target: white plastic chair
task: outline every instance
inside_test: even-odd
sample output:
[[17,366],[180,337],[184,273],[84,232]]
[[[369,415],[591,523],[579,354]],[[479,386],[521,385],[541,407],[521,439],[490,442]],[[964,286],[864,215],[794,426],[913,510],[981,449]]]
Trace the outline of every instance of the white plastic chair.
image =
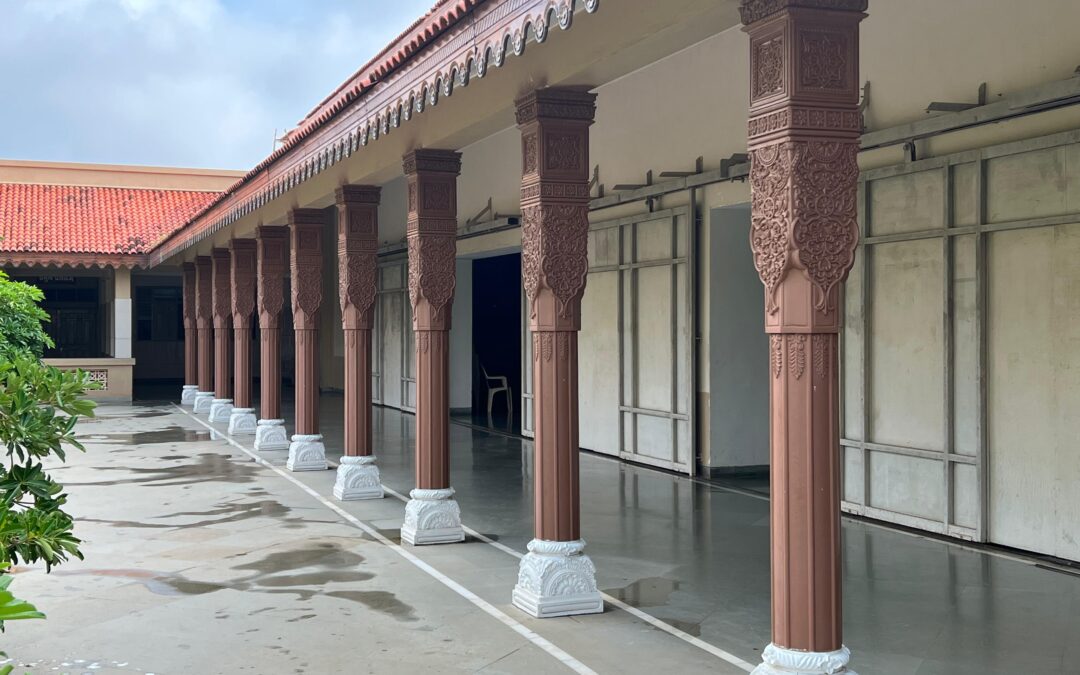
[[481,363],[481,369],[486,382],[488,392],[487,411],[489,426],[493,426],[492,422],[493,406],[494,399],[497,393],[505,392],[508,412],[508,418],[511,423],[513,419],[513,413],[512,392],[509,386],[507,377],[503,376],[492,376],[488,374],[485,367]]

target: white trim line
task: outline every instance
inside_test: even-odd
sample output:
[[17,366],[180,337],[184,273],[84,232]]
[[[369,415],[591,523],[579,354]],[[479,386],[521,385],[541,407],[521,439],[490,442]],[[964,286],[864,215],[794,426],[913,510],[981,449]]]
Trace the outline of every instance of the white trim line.
[[598,675],[596,672],[548,640],[517,621],[460,584],[451,579],[398,544],[385,537],[379,531],[350,514],[287,472],[272,464],[225,434],[191,414],[176,404],[171,404],[177,410],[213,432],[252,458],[254,461],[295,485],[354,526],[400,555],[418,568],[537,646],[572,670],[583,675]]

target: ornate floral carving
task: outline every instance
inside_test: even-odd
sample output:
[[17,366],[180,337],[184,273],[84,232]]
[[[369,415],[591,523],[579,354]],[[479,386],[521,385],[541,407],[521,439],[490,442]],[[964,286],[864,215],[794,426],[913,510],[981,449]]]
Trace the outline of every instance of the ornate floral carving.
[[770,338],[770,353],[771,367],[775,378],[779,378],[783,368],[783,347],[782,336],[778,334],[773,334],[769,336]]
[[183,323],[186,329],[193,329],[196,325],[196,271],[193,263],[183,263]]
[[767,309],[770,313],[776,310],[775,292],[790,264],[789,245],[789,235],[790,201],[788,191],[792,160],[786,144],[779,143],[755,149],[751,154],[751,165],[750,178],[752,202],[751,233],[751,245],[755,266],[766,289]]
[[456,281],[455,273],[456,241],[452,234],[425,234],[411,233],[408,238],[409,258],[409,293],[411,302],[415,312],[421,299],[425,300],[432,309],[432,321],[439,321],[446,318],[446,311],[453,299]]
[[423,206],[424,210],[441,211],[449,210],[452,206],[452,192],[455,186],[451,183],[438,181],[426,181],[423,187]]
[[524,134],[522,138],[523,148],[522,150],[523,164],[522,170],[524,174],[533,173],[538,169],[537,150],[537,136],[534,132],[530,134]]
[[784,86],[784,40],[782,36],[778,35],[757,43],[753,47],[753,59],[751,73],[751,99],[755,100],[781,92]]
[[249,320],[255,308],[256,294],[255,286],[256,264],[255,242],[251,240],[234,240],[232,244],[232,264],[231,273],[233,289],[232,304],[232,312],[235,320],[245,322]]
[[261,227],[256,232],[257,251],[256,276],[258,308],[260,315],[260,327],[265,328],[277,328],[277,321],[284,304],[284,288],[283,279],[286,267],[287,227]]
[[225,249],[213,249],[212,254],[213,263],[212,274],[213,295],[212,306],[212,311],[215,324],[219,327],[230,319],[232,308],[231,253]]
[[574,303],[579,301],[584,289],[588,266],[587,252],[588,238],[588,208],[586,204],[557,203],[537,205],[523,208],[522,242],[523,282],[528,298],[534,302],[543,289],[551,290],[558,302],[559,314],[565,318],[576,310]]
[[797,381],[805,373],[806,359],[806,334],[788,334],[786,336],[788,355],[788,366]]
[[550,170],[569,171],[580,169],[583,155],[582,150],[582,142],[583,138],[581,134],[570,134],[548,133],[545,137],[545,168]]
[[815,378],[820,379],[824,378],[826,374],[826,365],[831,362],[831,344],[833,339],[830,334],[814,334],[812,337],[812,354],[814,373]]
[[799,33],[800,52],[799,61],[800,85],[805,88],[820,89],[842,89],[849,85],[846,80],[848,66],[846,56],[849,50],[846,36],[840,33],[823,31],[807,31]]
[[793,7],[801,7],[815,9],[821,9],[855,11],[863,12],[867,9],[868,0],[741,0],[740,11],[742,22],[747,25],[760,21],[780,11]]

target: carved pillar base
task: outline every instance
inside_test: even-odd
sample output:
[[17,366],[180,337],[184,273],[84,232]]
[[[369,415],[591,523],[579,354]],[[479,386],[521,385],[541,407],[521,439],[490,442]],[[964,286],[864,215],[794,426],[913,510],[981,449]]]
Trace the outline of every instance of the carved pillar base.
[[183,385],[180,401],[181,405],[188,406],[193,406],[198,389],[197,385]]
[[327,470],[328,464],[325,455],[325,448],[322,434],[294,434],[291,441],[286,468],[291,471],[312,471]]
[[464,533],[461,522],[460,508],[453,498],[455,492],[453,488],[444,489],[415,489],[410,492],[410,500],[407,504],[404,523],[401,530],[401,540],[411,545],[421,545],[464,542]]
[[231,435],[252,435],[256,433],[257,423],[254,408],[242,408],[234,407],[231,412],[229,419],[227,432]]
[[193,400],[193,412],[201,414],[209,413],[215,396],[213,391],[197,391]]
[[232,399],[228,398],[213,398],[209,413],[209,421],[213,423],[228,423],[233,409]]
[[379,471],[374,456],[343,456],[337,470],[337,476],[333,492],[334,497],[341,501],[368,499],[378,499],[384,497]]
[[534,617],[543,618],[604,612],[603,599],[597,588],[595,580],[595,568],[591,560],[584,552],[585,544],[584,540],[568,541],[550,541],[534,539],[528,544],[528,554],[521,560],[517,585],[513,589],[512,600],[514,605]]
[[827,652],[809,652],[782,648],[770,643],[763,652],[763,663],[756,668],[751,675],[858,675],[847,667],[850,657],[850,651],[845,645],[838,650]]
[[288,450],[290,446],[289,438],[282,419],[259,419],[255,431],[254,450],[259,451]]

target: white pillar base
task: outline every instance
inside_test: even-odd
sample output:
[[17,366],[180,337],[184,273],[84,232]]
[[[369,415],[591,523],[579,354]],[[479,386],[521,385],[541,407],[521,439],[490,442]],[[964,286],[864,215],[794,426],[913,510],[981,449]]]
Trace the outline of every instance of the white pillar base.
[[453,488],[432,490],[414,488],[410,493],[410,499],[406,506],[405,519],[401,531],[401,541],[411,545],[421,545],[463,542],[464,538],[459,505],[453,498],[455,492]]
[[183,385],[180,401],[181,405],[188,406],[192,406],[194,402],[198,388],[197,385]]
[[282,419],[260,419],[257,423],[255,433],[254,450],[259,451],[288,450],[290,446],[289,438]]
[[850,650],[845,646],[831,652],[810,652],[783,648],[770,643],[762,653],[763,663],[755,668],[751,675],[858,675],[847,667],[850,657]]
[[291,471],[310,471],[327,470],[328,464],[325,455],[325,448],[322,434],[305,435],[301,434],[294,434],[291,441],[286,468]]
[[197,391],[193,401],[193,413],[209,413],[214,397],[214,392],[209,392]]
[[337,469],[337,476],[333,492],[334,497],[342,501],[366,499],[376,499],[383,498],[384,494],[376,461],[375,456],[343,456]]
[[517,584],[513,590],[512,601],[515,606],[536,618],[543,618],[604,612],[603,599],[597,588],[595,580],[595,568],[591,560],[584,552],[585,544],[584,540],[566,541],[550,541],[534,539],[528,544],[528,553],[521,559]]
[[232,399],[222,398],[214,398],[212,402],[208,418],[211,423],[228,423],[233,409]]
[[229,419],[228,428],[227,433],[231,435],[252,435],[256,433],[257,421],[254,412],[254,408],[241,408],[233,407]]

